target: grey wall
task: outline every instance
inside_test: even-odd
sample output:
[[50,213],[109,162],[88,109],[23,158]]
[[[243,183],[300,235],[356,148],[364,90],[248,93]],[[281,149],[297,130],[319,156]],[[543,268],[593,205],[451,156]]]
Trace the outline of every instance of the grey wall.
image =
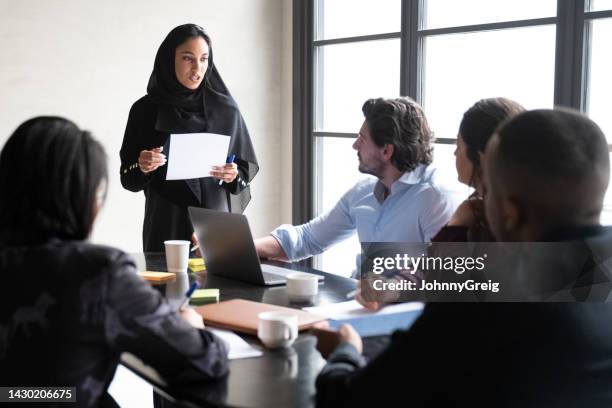
[[44,114],[62,115],[91,131],[105,145],[109,158],[110,182],[108,198],[91,238],[95,242],[115,245],[131,252],[141,251],[141,233],[144,204],[144,194],[127,192],[120,186],[118,154],[129,109],[132,103],[144,94],[157,48],[169,30],[180,23],[192,22],[204,26],[212,37],[216,64],[238,103],[249,127],[261,166],[260,173],[252,184],[253,200],[247,211],[255,236],[264,234],[279,223],[291,220],[291,0],[183,0],[176,2],[157,0],[109,0],[102,2],[75,0],[0,0],[0,146],[21,122],[33,116]]

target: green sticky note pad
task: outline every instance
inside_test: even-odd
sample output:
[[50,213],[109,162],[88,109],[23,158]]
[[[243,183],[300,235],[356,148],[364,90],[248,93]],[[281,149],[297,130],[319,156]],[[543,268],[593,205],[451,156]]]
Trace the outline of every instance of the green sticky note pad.
[[217,303],[219,300],[219,296],[220,292],[219,289],[199,289],[194,291],[189,304],[196,305],[201,305],[211,303]]

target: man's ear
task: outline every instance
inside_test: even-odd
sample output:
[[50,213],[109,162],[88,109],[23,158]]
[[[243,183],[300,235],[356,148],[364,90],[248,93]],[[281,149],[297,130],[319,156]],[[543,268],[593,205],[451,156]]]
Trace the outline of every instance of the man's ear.
[[389,161],[390,161],[394,151],[394,146],[391,144],[385,144],[382,151],[384,157]]
[[479,162],[480,162],[482,168],[484,161],[485,163],[485,156],[484,151],[478,151]]
[[522,207],[518,201],[511,197],[508,197],[503,199],[501,203],[502,219],[502,226],[509,234],[513,235],[522,228],[522,225],[525,218],[522,209]]

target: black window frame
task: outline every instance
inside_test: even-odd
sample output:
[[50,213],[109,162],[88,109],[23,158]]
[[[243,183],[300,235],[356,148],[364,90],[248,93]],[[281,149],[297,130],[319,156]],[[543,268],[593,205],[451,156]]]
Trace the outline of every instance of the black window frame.
[[[371,35],[318,40],[314,38],[316,21],[315,14],[317,0],[293,0],[293,166],[292,223],[299,224],[306,222],[314,216],[315,166],[314,148],[317,137],[338,137],[355,138],[356,134],[314,130],[315,72],[315,49],[320,46],[396,38],[401,39],[400,82],[399,95],[411,97],[421,104],[423,98],[422,91],[424,38],[429,36],[545,25],[556,25],[554,96],[554,105],[570,107],[584,112],[588,111],[587,98],[591,42],[590,21],[612,17],[612,10],[600,11],[587,11],[591,0],[557,0],[557,15],[553,17],[539,18],[429,29],[422,29],[421,25],[424,15],[425,0],[401,0],[401,31]],[[436,144],[455,144],[455,139],[438,137]]]

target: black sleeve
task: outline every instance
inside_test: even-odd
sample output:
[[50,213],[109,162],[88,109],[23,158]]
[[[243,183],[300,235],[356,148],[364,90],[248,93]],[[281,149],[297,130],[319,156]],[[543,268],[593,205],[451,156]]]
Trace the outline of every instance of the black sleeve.
[[327,363],[319,375],[316,381],[316,386],[317,392],[316,396],[317,406],[341,406],[345,401],[346,395],[351,392],[351,379],[359,369],[365,365],[365,361],[354,346],[348,343],[341,343],[329,357]]
[[182,319],[177,311],[171,308],[161,295],[137,275],[134,264],[127,255],[122,255],[115,264],[114,269],[109,275],[105,320],[105,333],[108,343],[118,352],[126,351],[134,354],[159,371],[161,375],[170,382],[193,381],[219,378],[227,374],[228,370],[227,350],[225,344],[218,338],[208,331],[194,328]]
[[144,189],[151,180],[151,174],[144,175],[138,166],[138,158],[141,151],[146,149],[143,140],[143,135],[146,131],[145,126],[146,121],[144,117],[145,114],[136,101],[130,110],[120,153],[121,164],[120,169],[120,177],[122,186],[129,191],[137,192]]
[[406,347],[400,344],[403,337],[397,332],[388,348],[366,365],[363,358],[352,345],[342,344],[331,354],[326,365],[319,375],[316,381],[316,399],[317,407],[328,407],[383,406],[388,402],[386,396],[382,393],[393,392],[397,378],[406,372],[414,370],[412,366],[406,366]]
[[446,325],[438,319],[432,319],[429,314],[424,313],[408,331],[398,331],[393,334],[390,345],[366,365],[362,357],[352,345],[342,344],[331,355],[316,381],[316,401],[318,407],[395,406],[399,404],[414,407],[425,406],[432,393],[439,392],[432,378],[436,378],[443,382],[444,373],[439,371],[441,367],[453,362],[441,363],[448,359],[449,354],[443,351],[449,347],[444,345],[450,338],[451,325]]

